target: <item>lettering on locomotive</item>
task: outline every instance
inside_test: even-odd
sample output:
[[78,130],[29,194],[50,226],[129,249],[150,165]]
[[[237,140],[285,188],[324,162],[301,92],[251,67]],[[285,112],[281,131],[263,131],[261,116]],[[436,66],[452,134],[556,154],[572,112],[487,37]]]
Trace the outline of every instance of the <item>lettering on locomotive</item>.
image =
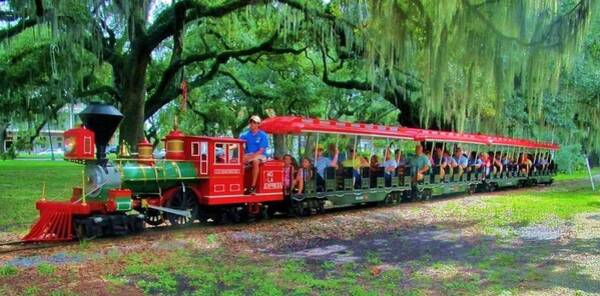
[[[265,171],[264,176],[265,182],[263,188],[266,189],[272,190],[273,189],[283,189],[283,182],[275,182],[276,179],[274,171]],[[277,178],[277,179],[281,180],[281,177]]]
[[215,169],[214,172],[215,175],[220,175],[237,174],[241,174],[241,170],[239,169]]

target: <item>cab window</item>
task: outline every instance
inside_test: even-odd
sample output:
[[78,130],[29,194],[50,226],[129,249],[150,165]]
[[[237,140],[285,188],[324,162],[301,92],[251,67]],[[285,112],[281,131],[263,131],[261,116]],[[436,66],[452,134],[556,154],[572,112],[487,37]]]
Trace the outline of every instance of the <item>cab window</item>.
[[218,144],[215,144],[215,163],[226,163],[226,150],[225,152],[226,147],[225,144],[220,143],[216,143]]
[[231,164],[235,164],[239,163],[239,144],[229,144],[228,150],[229,162]]

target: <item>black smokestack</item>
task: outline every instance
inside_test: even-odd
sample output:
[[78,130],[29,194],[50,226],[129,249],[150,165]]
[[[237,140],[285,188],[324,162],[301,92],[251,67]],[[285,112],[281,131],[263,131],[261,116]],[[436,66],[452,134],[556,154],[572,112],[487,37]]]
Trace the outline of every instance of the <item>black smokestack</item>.
[[114,106],[102,103],[92,102],[79,115],[85,127],[91,130],[95,133],[96,151],[97,149],[96,155],[97,161],[99,165],[106,166],[107,161],[106,156],[106,147],[110,139],[121,121],[123,116]]

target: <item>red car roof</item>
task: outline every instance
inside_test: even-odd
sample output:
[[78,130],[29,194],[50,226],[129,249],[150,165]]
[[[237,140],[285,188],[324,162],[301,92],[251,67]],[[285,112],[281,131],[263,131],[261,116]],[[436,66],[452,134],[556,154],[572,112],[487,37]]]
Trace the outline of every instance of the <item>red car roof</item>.
[[311,132],[353,135],[381,137],[399,139],[407,139],[417,141],[426,141],[455,142],[488,145],[497,145],[515,147],[521,147],[535,149],[543,149],[556,150],[560,147],[555,144],[541,142],[537,142],[529,140],[479,134],[458,133],[454,132],[431,130],[374,124],[342,122],[333,120],[325,120],[310,118],[306,118],[295,116],[279,116],[266,119],[262,122],[260,128],[268,133],[275,134],[297,134]]

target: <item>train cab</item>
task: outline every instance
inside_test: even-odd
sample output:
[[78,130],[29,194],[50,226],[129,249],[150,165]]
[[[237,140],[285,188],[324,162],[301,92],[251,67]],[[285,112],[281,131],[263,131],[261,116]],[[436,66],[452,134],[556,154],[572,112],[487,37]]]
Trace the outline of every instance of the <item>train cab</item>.
[[267,160],[260,165],[259,175],[256,193],[249,195],[244,194],[244,190],[251,182],[251,170],[243,163],[244,151],[244,140],[226,137],[189,136],[177,131],[173,131],[165,138],[166,156],[167,160],[192,162],[196,168],[197,182],[194,186],[200,205],[211,206],[241,203],[254,203],[278,201],[283,200],[283,162],[278,160]]

